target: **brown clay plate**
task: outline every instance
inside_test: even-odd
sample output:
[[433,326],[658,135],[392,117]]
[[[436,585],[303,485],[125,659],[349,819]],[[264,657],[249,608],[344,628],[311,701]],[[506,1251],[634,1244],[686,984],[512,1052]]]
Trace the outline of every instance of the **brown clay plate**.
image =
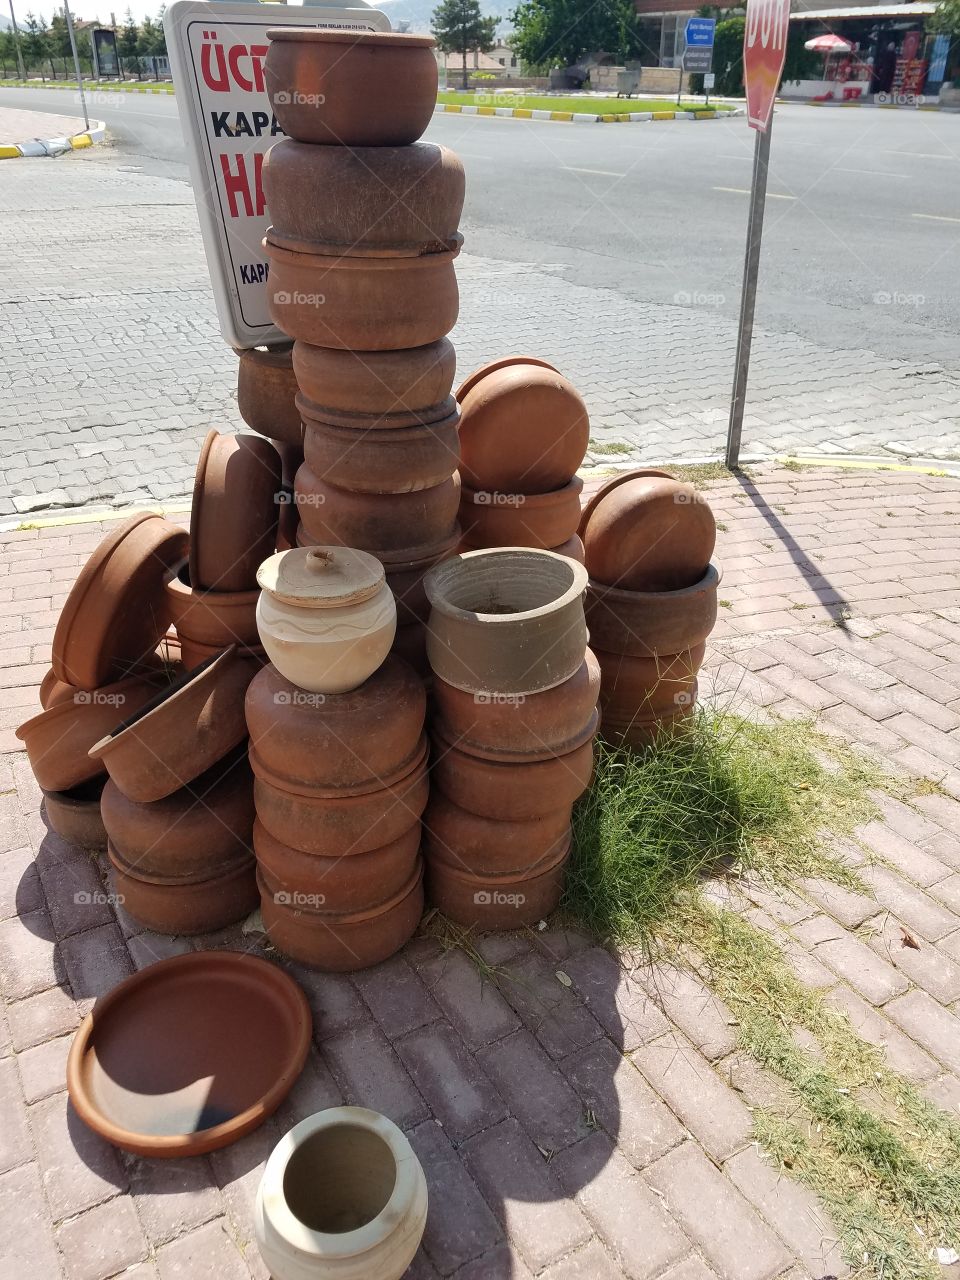
[[555,366],[541,358],[525,355],[513,355],[494,361],[482,366],[468,377],[457,389],[456,398],[458,404],[462,402],[467,393],[475,387],[480,380],[500,369],[519,364],[525,364],[549,369],[555,372],[559,373]]
[[588,500],[583,504],[578,532],[579,536],[583,537],[588,522],[599,501],[617,487],[630,480],[645,476],[659,476],[672,479],[676,478],[670,472],[655,468],[637,468],[621,472],[607,480],[604,484],[590,494]]
[[312,1017],[304,992],[281,969],[261,959],[236,952],[193,953],[163,960],[126,979],[98,1002],[84,1020],[72,1044],[67,1065],[67,1090],[78,1115],[91,1129],[116,1146],[142,1156],[169,1158],[201,1154],[226,1146],[259,1126],[282,1102],[303,1070],[311,1039]]

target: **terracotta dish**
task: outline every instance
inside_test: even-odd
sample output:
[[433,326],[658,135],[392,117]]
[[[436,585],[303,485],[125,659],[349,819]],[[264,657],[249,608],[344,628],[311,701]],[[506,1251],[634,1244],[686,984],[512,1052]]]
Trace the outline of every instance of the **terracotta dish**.
[[205,1153],[228,1145],[258,1127],[283,1101],[302,1071],[311,1042],[312,1016],[304,993],[281,969],[263,960],[231,951],[192,953],[163,960],[126,979],[98,1001],[83,1022],[72,1044],[67,1065],[68,1094],[80,1118],[106,1141],[140,1156],[172,1158]]
[[255,587],[257,566],[274,551],[279,507],[276,496],[281,484],[281,460],[277,451],[268,440],[248,435],[226,435],[211,429],[202,447],[195,475],[190,528],[189,580],[194,589],[241,593]]
[[261,434],[279,442],[298,445],[302,442],[303,428],[295,402],[298,387],[292,364],[292,344],[287,343],[272,347],[257,347],[239,352],[239,362],[237,400],[240,414],[246,424]]

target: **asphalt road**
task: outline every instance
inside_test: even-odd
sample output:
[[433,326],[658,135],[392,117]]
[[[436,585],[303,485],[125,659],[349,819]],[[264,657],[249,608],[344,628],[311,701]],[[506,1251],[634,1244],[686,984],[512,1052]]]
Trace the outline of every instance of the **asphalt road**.
[[[610,290],[610,310],[597,321],[617,335],[617,297],[696,308],[708,328],[715,315],[734,316],[738,310],[754,135],[743,119],[625,125],[590,125],[437,115],[426,136],[455,148],[465,161],[468,183],[463,229],[469,251],[489,258],[538,264],[574,283]],[[956,362],[960,356],[960,294],[955,284],[960,266],[960,117],[934,112],[796,107],[779,107],[775,117],[757,320],[763,327],[848,349],[868,349],[887,357]],[[92,96],[91,113],[105,120],[117,147],[144,171],[187,180],[175,98],[103,93]],[[69,92],[0,90],[0,104],[62,113],[76,108]]]

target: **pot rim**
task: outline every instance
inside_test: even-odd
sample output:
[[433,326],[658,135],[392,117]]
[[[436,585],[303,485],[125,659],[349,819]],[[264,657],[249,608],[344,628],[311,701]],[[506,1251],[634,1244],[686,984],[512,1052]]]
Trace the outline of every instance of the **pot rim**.
[[673,480],[678,479],[671,473],[658,468],[634,468],[617,473],[605,481],[596,491],[591,494],[582,508],[578,533],[582,536],[585,532],[589,520],[601,500],[618,487],[629,480],[652,476],[666,478]]
[[[343,912],[320,910],[276,902],[276,893],[267,882],[272,877],[258,862],[256,871],[258,888],[262,894],[266,890],[274,899],[274,905],[277,909],[290,911],[295,915],[322,924],[331,931],[360,926],[386,915],[407,900],[416,889],[423,877],[423,859],[418,849],[412,874],[393,895],[361,911]],[[341,855],[346,856],[363,856],[359,855]],[[303,854],[308,857],[313,855]]]
[[112,838],[108,836],[107,855],[114,870],[120,874],[151,887],[168,887],[180,889],[203,888],[212,888],[249,873],[255,862],[255,857],[251,850],[250,856],[242,860],[233,860],[211,873],[206,871],[202,874],[188,873],[178,876],[170,876],[143,872],[138,865],[129,863]]
[[[451,395],[445,400],[417,411],[409,410],[397,411],[397,416],[409,417],[417,413],[417,420],[403,425],[379,426],[380,421],[390,416],[392,411],[385,411],[381,414],[367,413],[357,413],[352,415],[357,422],[335,421],[323,415],[327,407],[318,405],[299,391],[294,399],[304,421],[305,430],[313,430],[318,427],[331,431],[368,436],[374,433],[392,436],[395,443],[405,443],[410,440],[409,432],[434,434],[444,429],[458,426],[460,419],[459,408]],[[419,415],[434,409],[445,409],[449,402],[450,408],[443,416],[424,420]],[[351,415],[344,413],[337,415],[343,419]],[[391,442],[385,438],[382,443],[386,444]]]
[[[478,623],[503,626],[527,621],[543,615],[545,609],[558,612],[583,596],[589,581],[585,567],[570,559],[550,551],[523,547],[498,547],[462,553],[443,560],[424,575],[424,589],[432,608],[448,618],[469,624]],[[528,557],[545,557],[569,567],[572,578],[571,585],[546,605],[540,605],[531,609],[504,614],[487,613],[463,609],[448,602],[438,589],[437,581],[442,572],[452,573],[462,562],[471,561],[481,556],[490,557],[518,553]]]
[[[395,551],[378,550],[374,555],[384,567],[385,575],[393,573],[417,570],[421,568],[426,570],[447,559],[447,552],[459,545],[462,535],[460,524],[456,521],[452,535],[436,543],[402,548]],[[301,523],[297,533],[297,546],[310,548],[325,545],[315,542]],[[423,545],[431,548],[427,555],[410,557],[409,552],[419,550]],[[395,555],[403,558],[393,559]]]
[[432,850],[426,861],[432,867],[439,867],[442,873],[450,876],[466,885],[478,885],[482,887],[492,883],[497,887],[528,883],[551,873],[561,866],[571,853],[573,836],[571,832],[563,841],[559,854],[548,853],[539,861],[526,868],[514,869],[501,873],[480,872],[475,873],[447,861]]
[[[333,1259],[354,1257],[386,1242],[402,1224],[423,1185],[424,1175],[419,1160],[405,1135],[388,1117],[369,1108],[342,1106],[322,1110],[299,1122],[280,1139],[268,1158],[258,1192],[265,1218],[283,1241],[309,1258]],[[322,1232],[309,1227],[288,1208],[283,1186],[288,1166],[293,1157],[310,1138],[326,1130],[341,1127],[363,1129],[379,1138],[391,1153],[395,1168],[394,1184],[387,1202],[376,1216],[359,1228],[343,1233]]]
[[[164,582],[164,589],[175,602],[174,608],[178,611],[173,623],[175,628],[188,611],[199,604],[217,615],[221,610],[235,607],[247,607],[259,597],[260,589],[256,587],[243,591],[225,591],[196,588],[192,586],[189,560],[184,559],[175,566],[173,574]],[[188,581],[182,580],[185,569]]]
[[467,393],[475,387],[481,379],[503,368],[519,364],[527,364],[548,369],[559,374],[560,372],[554,365],[539,357],[523,355],[514,355],[501,358],[486,364],[477,369],[461,383],[456,392],[456,400],[461,403]]
[[542,493],[526,494],[521,491],[516,494],[494,488],[488,489],[470,487],[461,478],[461,505],[467,499],[471,505],[482,506],[491,505],[484,503],[476,503],[473,499],[476,494],[483,493],[508,496],[522,496],[524,500],[520,505],[524,507],[543,508],[554,504],[559,505],[581,494],[583,486],[583,481],[576,473],[566,484]]
[[[439,710],[434,715],[432,723],[434,734],[443,740],[444,744],[472,758],[486,763],[507,765],[543,763],[568,755],[595,739],[599,730],[600,714],[598,706],[594,706],[584,728],[557,749],[521,751],[489,748],[473,739],[462,736],[458,739]],[[476,747],[483,747],[482,755]]]
[[614,602],[621,601],[628,603],[638,598],[650,605],[675,601],[717,588],[722,580],[722,568],[711,560],[703,577],[688,587],[664,591],[638,591],[608,586],[592,578],[588,579],[588,591],[592,591],[597,597],[606,600],[612,598]]
[[429,744],[425,729],[421,733],[411,755],[391,774],[384,779],[379,777],[372,779],[369,784],[359,784],[343,788],[320,787],[302,783],[303,790],[290,785],[289,779],[282,779],[264,763],[252,742],[248,748],[250,766],[256,779],[284,795],[310,800],[328,800],[361,798],[400,786],[424,766],[429,750]]
[[324,257],[397,258],[419,257],[440,252],[459,251],[463,243],[463,234],[455,233],[448,237],[425,237],[421,240],[370,244],[361,239],[351,243],[316,240],[288,236],[279,231],[271,224],[267,229],[266,237],[272,245],[293,252]]
[[266,35],[271,42],[302,43],[343,43],[353,45],[370,45],[396,48],[435,47],[436,41],[432,36],[420,35],[414,33],[357,31],[295,26],[291,25],[278,28],[268,28]]
[[[38,713],[17,727],[14,735],[20,740],[25,742],[28,735],[43,722],[43,727],[64,717],[68,712],[75,711],[79,705],[89,705],[77,703],[75,695]],[[149,674],[128,676],[122,680],[101,686],[94,690],[85,690],[77,689],[75,693],[84,693],[104,695],[113,694],[136,685],[152,685],[158,687],[158,693],[164,690],[160,678],[160,672]],[[61,791],[54,794],[66,794]]]
[[[277,244],[271,240],[268,233],[260,243],[267,256],[291,268],[301,271],[314,264],[309,261],[319,256],[323,258],[326,272],[340,268],[350,270],[389,271],[399,269],[429,268],[450,263],[458,256],[463,243],[463,236],[458,232],[452,248],[436,252],[422,252],[415,256],[391,257],[380,257],[370,254],[359,256],[328,256],[310,252],[298,252]],[[306,268],[303,260],[307,260]]]

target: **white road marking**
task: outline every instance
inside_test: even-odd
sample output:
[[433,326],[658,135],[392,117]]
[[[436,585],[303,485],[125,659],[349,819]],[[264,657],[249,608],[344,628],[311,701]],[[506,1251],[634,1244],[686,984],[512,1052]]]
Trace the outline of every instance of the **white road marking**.
[[913,213],[912,216],[919,219],[941,221],[953,223],[960,223],[960,218],[940,215],[932,215],[921,213]]
[[626,176],[625,173],[588,168],[583,168],[571,166],[561,166],[566,171],[601,176],[606,176],[620,178]]
[[[715,186],[712,188],[716,191],[750,195],[751,193],[750,189],[746,189],[720,186]],[[791,200],[796,200],[798,197],[791,195],[769,192],[767,192],[767,198]]]

